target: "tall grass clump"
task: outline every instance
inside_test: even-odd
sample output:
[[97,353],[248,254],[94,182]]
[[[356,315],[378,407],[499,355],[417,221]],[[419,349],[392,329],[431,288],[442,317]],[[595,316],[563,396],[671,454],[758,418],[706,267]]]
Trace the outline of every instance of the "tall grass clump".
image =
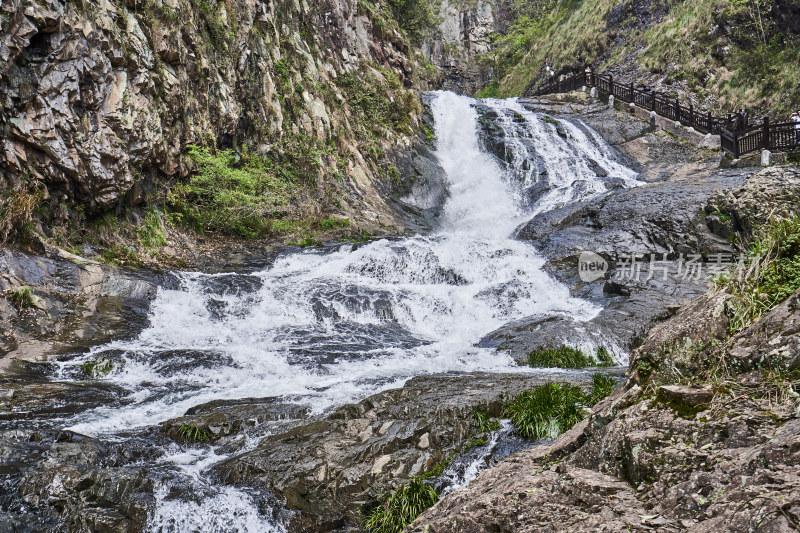
[[528,365],[535,368],[583,368],[597,366],[614,366],[614,359],[608,349],[602,346],[596,349],[595,358],[580,349],[566,346],[556,348],[535,350],[528,354]]
[[423,512],[432,506],[438,501],[439,495],[433,486],[418,478],[412,478],[407,484],[399,488],[383,499],[378,506],[368,513],[364,526],[368,533],[400,533],[415,519]]
[[32,227],[34,212],[41,202],[42,198],[42,194],[38,192],[31,193],[26,191],[16,190],[7,190],[0,193],[0,243],[4,243],[9,241],[14,238],[23,237],[27,232],[29,227]]
[[585,354],[579,349],[566,346],[561,346],[561,348],[536,350],[531,352],[528,357],[528,364],[532,367],[559,368],[582,368],[596,365],[595,361],[592,357]]
[[593,377],[593,387],[589,392],[585,392],[579,387],[567,384],[549,383],[521,393],[504,407],[504,413],[512,422],[518,434],[522,437],[530,440],[551,439],[568,430],[586,416],[585,409],[592,406],[610,394],[616,383],[613,378],[596,373]]
[[748,252],[748,258],[731,273],[716,280],[717,289],[722,289],[735,297],[730,303],[731,317],[729,328],[732,334],[742,330],[788,298],[800,288],[800,217],[796,216],[790,218],[773,216],[769,223],[758,233]]
[[520,436],[529,440],[550,439],[556,437],[573,426],[584,418],[583,410],[587,395],[578,387],[566,384],[549,383],[520,394],[504,407],[504,413],[512,422]]

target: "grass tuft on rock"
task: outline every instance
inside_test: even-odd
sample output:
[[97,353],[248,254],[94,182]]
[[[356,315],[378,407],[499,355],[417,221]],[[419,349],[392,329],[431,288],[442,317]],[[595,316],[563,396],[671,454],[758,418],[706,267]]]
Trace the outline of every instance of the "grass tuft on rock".
[[476,409],[473,415],[476,434],[481,434],[497,430],[501,427],[500,423],[486,411],[481,409]]
[[100,378],[107,376],[114,368],[114,364],[110,357],[104,355],[99,357],[95,360],[84,363],[80,366],[81,371],[89,377]]
[[617,384],[617,380],[611,376],[599,373],[595,373],[592,377],[593,387],[589,395],[589,404],[594,405],[611,394]]
[[730,332],[735,333],[745,328],[795,293],[800,287],[800,217],[796,216],[789,218],[774,216],[756,237],[748,253],[748,260],[729,275],[718,278],[714,281],[718,289],[722,289],[734,296],[734,300],[729,304],[731,309]]
[[524,392],[517,396],[504,407],[504,415],[510,418],[517,432],[521,437],[531,440],[552,439],[566,431],[585,418],[586,414],[585,409],[592,406],[610,394],[616,384],[614,378],[601,374],[594,374],[593,379],[593,389],[587,393],[579,387],[567,384],[549,383]]
[[364,526],[368,533],[400,533],[415,519],[423,512],[432,506],[438,501],[439,495],[433,486],[418,478],[412,478],[408,483],[393,492],[368,514]]
[[532,440],[551,439],[556,437],[573,426],[584,418],[583,410],[587,395],[578,387],[566,384],[549,383],[519,394],[504,407],[504,413],[512,422],[521,437]]
[[20,311],[24,309],[37,307],[39,302],[38,297],[34,295],[31,288],[26,286],[15,289],[11,291],[8,297],[9,301]]
[[207,441],[210,437],[207,431],[194,425],[183,423],[178,429],[178,433],[185,441],[194,443]]
[[561,348],[549,349],[535,350],[530,353],[528,357],[528,362],[529,366],[536,368],[542,367],[547,368],[582,368],[596,365],[595,359],[583,353],[580,349],[566,346],[559,347]]

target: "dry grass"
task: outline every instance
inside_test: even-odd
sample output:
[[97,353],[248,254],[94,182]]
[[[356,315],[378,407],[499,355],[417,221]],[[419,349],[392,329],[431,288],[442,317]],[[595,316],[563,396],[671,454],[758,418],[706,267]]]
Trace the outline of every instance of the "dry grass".
[[17,191],[11,190],[0,194],[0,243],[5,243],[21,236],[27,231],[29,226],[33,221],[33,215],[42,198],[41,193],[32,193],[25,191]]

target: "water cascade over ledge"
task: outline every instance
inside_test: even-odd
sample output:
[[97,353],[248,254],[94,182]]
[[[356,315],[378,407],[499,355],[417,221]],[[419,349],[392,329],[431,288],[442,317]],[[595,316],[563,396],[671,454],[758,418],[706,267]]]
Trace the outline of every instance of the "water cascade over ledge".
[[[542,270],[543,260],[531,245],[511,238],[516,227],[534,215],[615,187],[636,185],[635,174],[614,159],[613,151],[588,127],[578,122],[545,117],[528,111],[517,100],[475,100],[442,91],[433,100],[439,161],[446,174],[449,194],[436,230],[428,235],[284,251],[268,265],[254,271],[213,274],[178,273],[179,287],[160,289],[149,311],[149,325],[132,339],[115,341],[59,362],[53,380],[84,380],[80,365],[106,357],[115,367],[102,381],[123,392],[119,401],[63,419],[34,422],[120,442],[205,402],[249,398],[274,398],[306,408],[313,416],[379,391],[400,386],[412,376],[445,372],[542,372],[518,366],[504,353],[474,346],[485,334],[523,317],[565,315],[584,322],[600,312],[595,304],[571,297],[568,289]],[[166,448],[153,468],[169,469],[199,496],[192,501],[172,498],[168,486],[160,487],[149,525],[153,531],[255,531],[282,530],[280,517],[264,515],[253,494],[236,488],[215,486],[205,471],[229,455],[212,447],[187,450],[176,445]],[[493,140],[482,137],[480,121],[490,121],[504,148],[490,150]],[[269,427],[249,437],[237,453],[255,447]]]

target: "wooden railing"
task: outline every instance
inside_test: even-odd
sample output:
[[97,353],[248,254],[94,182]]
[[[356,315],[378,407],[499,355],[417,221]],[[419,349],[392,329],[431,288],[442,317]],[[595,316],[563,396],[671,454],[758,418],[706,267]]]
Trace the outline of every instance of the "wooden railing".
[[657,92],[653,89],[615,82],[612,75],[602,75],[594,73],[590,67],[581,72],[557,81],[553,80],[540,86],[533,94],[537,96],[549,94],[569,92],[585,87],[593,87],[624,102],[632,103],[702,132],[720,135],[722,149],[737,158],[749,153],[761,150],[789,150],[800,149],[800,129],[795,129],[796,123],[770,124],[768,118],[764,119],[763,124],[754,125],[745,113],[732,113],[722,117],[696,111],[692,105],[684,106],[679,101]]

